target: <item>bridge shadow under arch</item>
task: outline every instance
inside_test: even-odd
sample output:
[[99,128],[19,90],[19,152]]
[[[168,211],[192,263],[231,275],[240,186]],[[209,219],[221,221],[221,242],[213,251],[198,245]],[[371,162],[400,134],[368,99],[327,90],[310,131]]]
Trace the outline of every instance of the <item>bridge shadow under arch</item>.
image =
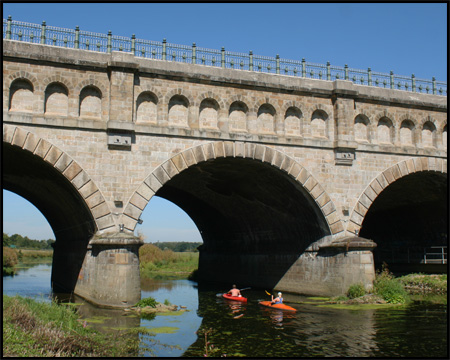
[[200,162],[185,169],[162,185],[154,194],[172,202],[185,211],[195,223],[202,236],[203,244],[200,248],[199,273],[199,282],[219,282],[273,288],[310,244],[331,234],[326,219],[318,205],[301,183],[287,173],[269,163],[249,158],[233,157],[221,157]]
[[87,249],[88,242],[97,229],[95,221],[86,203],[80,194],[65,176],[53,166],[38,156],[17,146],[3,142],[2,153],[2,183],[3,189],[13,192],[29,201],[41,212],[48,222],[54,233],[56,241],[54,245],[54,251],[52,269],[52,288],[55,293],[70,293],[74,290],[77,280]]
[[359,234],[362,237],[370,239],[377,243],[377,247],[374,251],[374,258],[375,266],[379,271],[384,263],[388,264],[388,269],[396,273],[419,272],[446,272],[447,264],[438,266],[439,261],[429,261],[436,264],[424,264],[424,252],[431,251],[432,247],[448,247],[448,187],[447,176],[446,172],[430,171],[418,171],[404,176],[389,184],[372,202],[363,220]]

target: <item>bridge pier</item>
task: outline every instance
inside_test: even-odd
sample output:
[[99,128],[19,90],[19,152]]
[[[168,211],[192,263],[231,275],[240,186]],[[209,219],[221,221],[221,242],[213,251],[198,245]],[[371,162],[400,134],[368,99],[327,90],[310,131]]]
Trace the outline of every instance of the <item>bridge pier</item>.
[[307,295],[324,296],[332,296],[345,295],[350,286],[354,284],[362,284],[368,292],[373,288],[373,282],[375,279],[375,269],[373,257],[373,250],[377,245],[373,241],[359,237],[348,237],[336,239],[330,241],[328,237],[320,241],[316,242],[309,247],[305,251],[276,285],[276,289]]
[[143,245],[143,241],[131,234],[119,232],[114,234],[102,235],[96,235],[89,242],[88,248],[75,288],[74,293],[90,302],[99,306],[108,307],[128,307],[133,305],[140,300],[141,296],[139,266],[139,248]]
[[358,237],[351,237],[335,239],[331,236],[327,236],[322,239],[313,243],[300,255],[293,253],[252,253],[210,252],[200,249],[199,280],[209,282],[221,282],[236,283],[242,286],[250,286],[273,289],[305,295],[326,296],[336,296],[345,294],[351,284],[362,283],[367,290],[372,289],[375,276],[375,270],[373,258],[373,249],[377,246],[373,241]]

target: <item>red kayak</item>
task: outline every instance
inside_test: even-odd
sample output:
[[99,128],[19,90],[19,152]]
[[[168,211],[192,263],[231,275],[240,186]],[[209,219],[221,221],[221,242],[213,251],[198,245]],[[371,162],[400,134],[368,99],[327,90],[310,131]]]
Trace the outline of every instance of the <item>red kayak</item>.
[[230,300],[243,302],[247,302],[247,298],[246,298],[242,296],[232,296],[226,293],[225,293],[222,295],[224,299]]
[[265,306],[276,309],[290,311],[297,311],[296,309],[287,305],[283,304],[272,304],[272,302],[270,301],[262,301],[258,304]]

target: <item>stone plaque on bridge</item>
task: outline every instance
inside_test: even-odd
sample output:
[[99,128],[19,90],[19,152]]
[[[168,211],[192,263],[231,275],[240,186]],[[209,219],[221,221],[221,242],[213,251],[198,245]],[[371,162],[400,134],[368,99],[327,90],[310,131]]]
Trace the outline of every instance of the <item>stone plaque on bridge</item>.
[[338,165],[346,165],[351,166],[353,162],[354,159],[355,161],[355,149],[347,148],[336,148],[335,151],[335,164]]

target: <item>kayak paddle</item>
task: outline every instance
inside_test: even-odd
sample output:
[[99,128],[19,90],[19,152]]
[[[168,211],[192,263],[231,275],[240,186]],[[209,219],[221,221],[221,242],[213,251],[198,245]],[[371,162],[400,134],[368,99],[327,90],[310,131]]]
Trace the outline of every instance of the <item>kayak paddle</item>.
[[265,289],[266,294],[270,296],[273,295],[271,294],[267,291]]

